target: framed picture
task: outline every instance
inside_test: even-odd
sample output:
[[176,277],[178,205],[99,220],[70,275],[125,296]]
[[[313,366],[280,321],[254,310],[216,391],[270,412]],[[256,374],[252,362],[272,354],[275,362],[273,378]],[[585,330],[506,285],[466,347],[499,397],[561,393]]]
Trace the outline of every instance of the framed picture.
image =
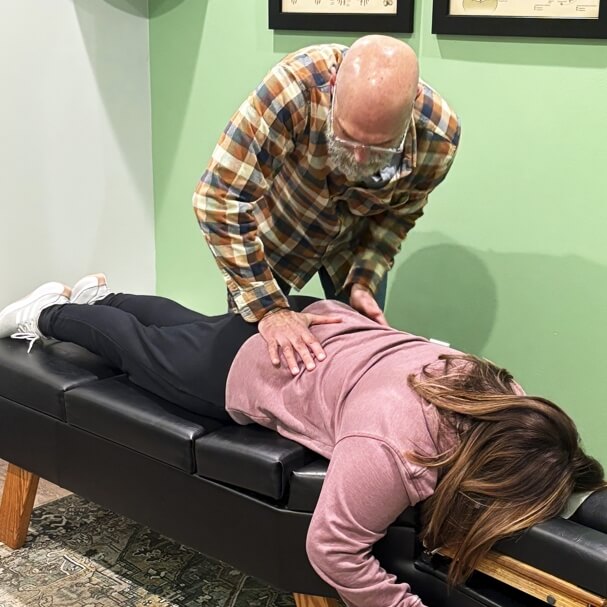
[[413,29],[413,0],[269,0],[269,28],[279,30],[299,30],[376,33],[411,33]]
[[434,0],[432,32],[438,34],[454,34],[496,36],[557,37],[564,38],[607,38],[607,0]]

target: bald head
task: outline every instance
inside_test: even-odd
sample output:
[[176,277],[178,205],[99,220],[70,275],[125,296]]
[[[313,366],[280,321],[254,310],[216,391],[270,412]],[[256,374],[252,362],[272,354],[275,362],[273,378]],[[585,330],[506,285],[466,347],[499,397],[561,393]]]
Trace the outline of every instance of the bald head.
[[419,77],[417,57],[411,47],[399,40],[391,37],[379,35],[369,35],[361,38],[352,45],[342,62],[337,73],[335,84],[336,105],[334,118],[345,137],[364,143],[383,145],[402,136],[403,128],[410,117],[417,90]]

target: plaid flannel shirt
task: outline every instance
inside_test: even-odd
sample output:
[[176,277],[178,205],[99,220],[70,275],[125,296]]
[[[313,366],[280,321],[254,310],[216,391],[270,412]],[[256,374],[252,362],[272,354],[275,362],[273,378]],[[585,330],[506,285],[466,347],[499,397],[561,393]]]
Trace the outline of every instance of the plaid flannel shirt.
[[386,271],[392,267],[394,258],[408,232],[422,214],[429,194],[445,177],[452,163],[459,140],[460,128],[458,118],[441,97],[424,82],[415,102],[412,124],[407,134],[400,166],[393,178],[381,188],[373,189],[347,182],[344,176],[333,170],[328,156],[326,128],[331,102],[331,67],[338,68],[348,47],[330,44],[314,46],[292,53],[277,64],[234,114],[215,148],[210,162],[195,191],[193,203],[200,226],[226,281],[232,308],[250,322],[259,321],[269,310],[288,307],[288,302],[274,278],[274,273],[298,290],[321,268],[325,267],[338,292],[357,282],[374,292]]

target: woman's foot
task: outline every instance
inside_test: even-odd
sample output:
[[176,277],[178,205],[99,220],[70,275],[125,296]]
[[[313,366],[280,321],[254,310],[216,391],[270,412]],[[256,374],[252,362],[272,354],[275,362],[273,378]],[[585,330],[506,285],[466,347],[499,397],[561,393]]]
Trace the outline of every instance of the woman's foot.
[[0,313],[0,338],[7,337],[18,339],[23,339],[30,342],[28,353],[33,345],[42,335],[38,326],[38,320],[41,312],[47,307],[58,304],[65,304],[70,302],[71,290],[69,286],[56,282],[50,282],[42,285],[28,295],[4,308]]
[[102,273],[88,275],[80,279],[72,288],[72,294],[70,302],[76,304],[86,304],[90,305],[107,296],[110,292],[107,283],[107,277]]

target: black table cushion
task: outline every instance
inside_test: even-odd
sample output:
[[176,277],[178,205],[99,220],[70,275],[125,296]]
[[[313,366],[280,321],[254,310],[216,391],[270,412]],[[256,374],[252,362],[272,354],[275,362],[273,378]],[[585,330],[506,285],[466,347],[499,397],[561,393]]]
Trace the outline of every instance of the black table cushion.
[[27,346],[24,342],[8,339],[0,339],[0,385],[3,397],[61,420],[65,420],[64,395],[66,391],[99,379],[114,376],[119,372],[105,364],[102,359],[73,344],[51,341],[40,341],[35,343],[30,353],[27,353]]
[[512,557],[603,597],[607,597],[607,534],[585,526],[571,520],[557,517],[532,527],[518,536],[499,542],[495,547],[497,551]]
[[291,473],[289,495],[288,501],[286,505],[289,510],[304,512],[313,512],[319,498],[321,490],[325,477],[329,462],[325,458],[320,458],[296,470]]
[[124,377],[98,381],[69,391],[64,397],[68,424],[81,429],[190,473],[195,472],[194,441],[221,426],[220,422],[192,414],[132,384]]
[[607,487],[590,495],[581,505],[572,516],[570,519],[583,525],[607,534]]
[[263,427],[255,425],[242,426],[230,425],[208,435],[197,439],[195,445],[196,466],[197,474],[210,479],[252,491],[279,501],[286,496],[290,476],[293,471],[319,457],[299,444]]

